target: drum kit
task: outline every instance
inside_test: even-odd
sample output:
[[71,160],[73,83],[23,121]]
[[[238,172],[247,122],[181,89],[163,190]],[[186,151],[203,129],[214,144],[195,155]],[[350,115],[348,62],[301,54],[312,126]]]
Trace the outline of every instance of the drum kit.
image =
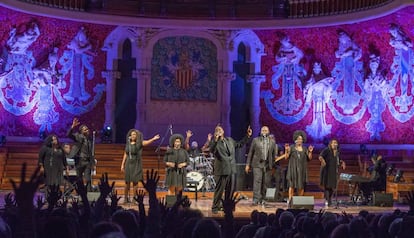
[[[190,157],[189,161],[190,161],[187,167],[187,175],[186,177],[187,181],[198,182],[197,191],[210,191],[214,190],[216,185],[213,174],[213,164],[214,158],[212,155],[204,153],[200,153],[198,156]],[[196,189],[190,186],[187,191],[193,191]]]

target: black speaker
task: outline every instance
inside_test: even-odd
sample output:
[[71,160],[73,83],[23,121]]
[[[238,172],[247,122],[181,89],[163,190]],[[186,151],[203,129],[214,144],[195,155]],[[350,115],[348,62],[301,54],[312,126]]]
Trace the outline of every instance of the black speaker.
[[388,207],[393,207],[393,194],[391,193],[386,193],[374,192],[373,195],[373,206]]
[[291,202],[291,208],[294,209],[304,209],[313,210],[314,208],[314,197],[312,196],[293,196]]

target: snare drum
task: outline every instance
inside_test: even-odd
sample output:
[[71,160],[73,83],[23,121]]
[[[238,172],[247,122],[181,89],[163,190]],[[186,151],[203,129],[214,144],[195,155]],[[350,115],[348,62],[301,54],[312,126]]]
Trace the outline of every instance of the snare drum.
[[187,183],[188,191],[195,191],[195,188],[191,187],[188,187],[189,183],[188,182],[198,182],[197,189],[199,192],[202,188],[204,183],[203,176],[201,173],[194,171],[187,173],[186,177],[187,181]]

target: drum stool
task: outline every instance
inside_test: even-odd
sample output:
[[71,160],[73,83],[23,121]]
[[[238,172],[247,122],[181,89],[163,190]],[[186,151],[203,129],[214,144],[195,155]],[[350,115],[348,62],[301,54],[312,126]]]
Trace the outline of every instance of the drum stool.
[[197,181],[187,181],[187,188],[190,188],[194,189],[195,195],[195,200],[197,203],[198,195],[198,188],[199,182]]

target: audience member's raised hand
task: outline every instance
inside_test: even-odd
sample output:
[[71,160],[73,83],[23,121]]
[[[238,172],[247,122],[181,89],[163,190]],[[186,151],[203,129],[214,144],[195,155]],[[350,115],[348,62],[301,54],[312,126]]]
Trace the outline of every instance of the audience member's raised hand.
[[233,212],[236,208],[236,204],[241,200],[240,198],[240,194],[233,191],[232,186],[231,188],[231,183],[227,183],[226,186],[224,194],[224,199],[221,200],[222,204],[223,204],[224,212],[227,216],[227,214],[232,214]]
[[189,198],[188,197],[184,197],[180,200],[182,201],[181,203],[182,207],[187,208],[189,208],[191,206],[191,202]]
[[240,194],[231,190],[231,189],[226,190],[224,199],[222,199],[222,202],[225,214],[229,214],[235,211],[236,204],[241,200],[240,198]]
[[8,208],[16,207],[16,202],[14,198],[14,195],[11,193],[7,193],[4,198],[5,206],[6,210]]
[[145,189],[146,189],[150,196],[154,195],[155,197],[156,193],[156,190],[158,182],[160,178],[158,175],[158,172],[153,169],[152,168],[150,172],[149,170],[146,171],[147,175],[147,179],[146,181],[142,181],[142,183]]
[[78,198],[74,197],[72,199],[71,206],[72,204],[72,209],[77,212],[78,212],[80,208],[79,204],[80,200]]
[[87,188],[83,182],[82,178],[78,178],[76,181],[75,185],[75,189],[78,194],[82,197],[87,197]]
[[139,204],[143,204],[145,195],[145,191],[143,189],[139,189],[135,191],[134,200]]
[[58,185],[51,185],[47,187],[48,194],[47,198],[48,206],[49,209],[53,209],[57,205],[58,201],[62,196],[62,192],[60,190],[60,186]]
[[158,206],[159,204],[160,214],[164,215],[165,213],[166,215],[167,209],[167,203],[165,198],[163,197],[159,199],[159,203]]
[[414,191],[409,191],[407,195],[406,194],[406,199],[408,203],[410,211],[414,211]]
[[39,210],[41,210],[43,206],[44,206],[46,202],[45,199],[44,200],[42,196],[38,196],[36,200],[36,208]]
[[116,189],[114,192],[110,193],[110,196],[109,194],[111,201],[111,208],[115,209],[118,205],[119,201],[121,198],[121,196],[118,196]]
[[26,208],[32,209],[33,207],[33,199],[35,194],[39,187],[39,186],[43,181],[43,176],[40,176],[40,167],[38,166],[32,175],[29,181],[26,181],[27,164],[25,162],[22,167],[21,174],[21,180],[20,185],[21,186],[17,187],[16,183],[13,179],[9,179],[13,187],[15,195],[15,199],[18,206],[19,207],[23,209],[28,209]]
[[112,193],[115,183],[115,181],[114,180],[110,186],[109,184],[108,173],[103,173],[100,179],[99,188],[99,190],[101,194],[100,196],[104,198],[105,198],[111,193]]

